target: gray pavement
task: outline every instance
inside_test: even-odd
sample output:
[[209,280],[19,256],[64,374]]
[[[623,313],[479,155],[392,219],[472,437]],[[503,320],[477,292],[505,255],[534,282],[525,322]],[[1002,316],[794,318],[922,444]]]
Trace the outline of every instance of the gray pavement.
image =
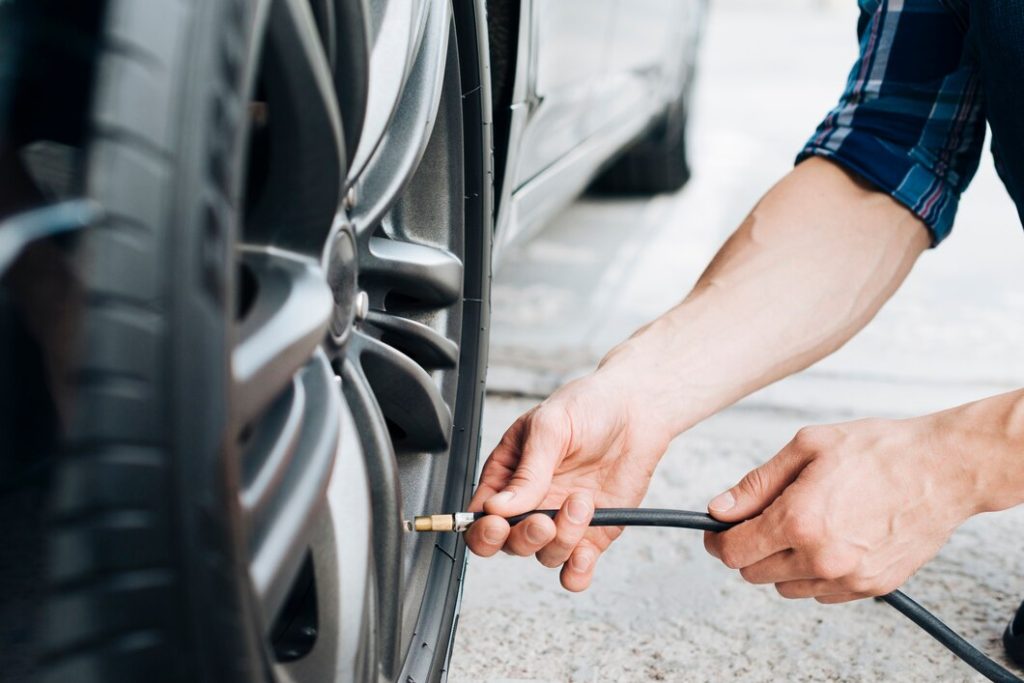
[[[788,168],[795,152],[837,96],[854,55],[855,3],[716,0],[710,17],[692,131],[694,179],[680,195],[633,201],[581,200],[532,242],[511,251],[495,278],[491,364],[484,430],[485,454],[512,420],[564,381],[590,369],[610,346],[679,299],[758,196]],[[968,669],[888,607],[870,601],[835,607],[779,599],[771,587],[752,587],[704,553],[698,533],[672,530],[629,530],[602,559],[591,590],[578,596],[560,590],[556,572],[527,559],[505,557],[471,561],[449,681],[456,683],[659,681],[973,680]],[[868,416],[910,416],[1024,386],[1024,238],[1016,215],[987,158],[963,203],[954,236],[924,257],[910,279],[865,332],[828,360],[762,391],[676,439],[662,463],[644,505],[702,509],[708,499],[779,449],[800,426]],[[909,592],[986,650],[1001,655],[999,637],[1009,615],[1024,596],[1019,539],[1024,509],[972,519],[906,587]]]

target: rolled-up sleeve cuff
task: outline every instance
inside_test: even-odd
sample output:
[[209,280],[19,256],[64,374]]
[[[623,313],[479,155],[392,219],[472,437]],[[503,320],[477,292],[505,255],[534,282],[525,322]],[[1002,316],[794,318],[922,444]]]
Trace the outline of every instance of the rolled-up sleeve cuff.
[[840,145],[817,143],[813,138],[796,157],[796,164],[812,156],[824,157],[857,174],[902,204],[923,221],[930,233],[932,247],[936,246],[951,232],[959,201],[959,193],[947,182],[936,175],[924,165],[910,161],[907,151],[890,146],[873,136],[850,130]]

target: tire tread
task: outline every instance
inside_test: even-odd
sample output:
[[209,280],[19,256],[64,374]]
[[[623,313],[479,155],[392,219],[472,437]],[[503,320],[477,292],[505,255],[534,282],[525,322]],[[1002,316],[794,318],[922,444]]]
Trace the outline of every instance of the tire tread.
[[[78,369],[67,379],[77,407],[69,425],[67,443],[55,473],[49,542],[49,597],[43,616],[42,682],[82,682],[181,681],[174,644],[182,631],[180,607],[181,577],[173,557],[174,542],[169,517],[169,449],[167,429],[160,417],[166,413],[162,356],[167,325],[167,282],[161,263],[167,212],[166,199],[174,166],[167,118],[170,107],[158,100],[168,73],[177,58],[187,17],[178,3],[116,0],[109,6],[98,60],[88,165],[89,194],[106,210],[102,225],[82,235],[77,265],[84,287],[82,319],[86,322],[79,348]],[[155,101],[158,115],[146,117]]]

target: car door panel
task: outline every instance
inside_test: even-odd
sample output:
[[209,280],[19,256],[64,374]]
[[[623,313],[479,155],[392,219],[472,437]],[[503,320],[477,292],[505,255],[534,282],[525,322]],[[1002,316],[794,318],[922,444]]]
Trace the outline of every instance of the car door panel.
[[639,100],[656,100],[664,107],[677,96],[682,85],[686,51],[693,41],[692,28],[696,21],[695,9],[698,3],[694,0],[616,0],[614,11],[613,32],[606,62],[606,71],[595,96],[605,104],[601,107],[609,121],[621,116]]
[[531,38],[528,86],[523,104],[530,109],[515,180],[517,186],[528,180],[579,144],[592,129],[587,116],[593,105],[593,91],[605,68],[602,56],[608,44],[611,18],[615,0],[536,0],[522,5],[528,14]]

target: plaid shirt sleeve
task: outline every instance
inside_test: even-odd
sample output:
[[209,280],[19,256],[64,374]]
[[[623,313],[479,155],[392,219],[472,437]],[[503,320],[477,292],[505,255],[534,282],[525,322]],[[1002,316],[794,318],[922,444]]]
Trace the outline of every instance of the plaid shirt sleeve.
[[844,93],[797,157],[797,163],[812,155],[829,158],[861,176],[895,198],[924,221],[931,233],[933,247],[950,233],[961,194],[976,172],[985,135],[985,120],[979,78],[967,37],[967,12],[964,0],[859,0],[861,12],[858,27],[860,54],[850,73]]

